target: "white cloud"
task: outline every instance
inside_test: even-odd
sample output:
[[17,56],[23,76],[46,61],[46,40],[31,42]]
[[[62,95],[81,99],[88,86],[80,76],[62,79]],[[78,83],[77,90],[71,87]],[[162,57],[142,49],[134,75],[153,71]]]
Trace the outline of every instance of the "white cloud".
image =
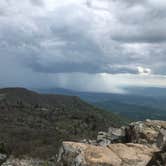
[[138,69],[138,73],[141,75],[150,75],[151,73],[151,69],[147,68],[144,68],[140,66],[138,66],[137,69]]
[[156,8],[165,9],[166,7],[166,1],[164,0],[148,0],[148,2],[151,6],[152,4],[152,7]]

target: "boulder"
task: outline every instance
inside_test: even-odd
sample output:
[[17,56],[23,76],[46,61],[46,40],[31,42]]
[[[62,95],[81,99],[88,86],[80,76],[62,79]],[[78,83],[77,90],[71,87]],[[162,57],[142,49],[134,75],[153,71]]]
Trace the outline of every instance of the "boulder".
[[126,132],[125,134],[125,127],[118,128],[110,127],[108,130],[108,135],[110,136],[111,140],[112,143],[117,142],[124,142]]
[[96,146],[87,144],[72,142],[63,142],[58,158],[58,166],[146,166],[147,164],[151,159],[153,155],[153,153],[158,151],[158,149],[157,148],[149,147],[145,145],[137,144],[129,143],[131,144],[121,144],[123,143],[111,144],[106,147],[100,146]]
[[113,143],[124,142],[125,140],[125,127],[119,128],[110,127],[108,130],[108,132],[99,132],[97,137],[97,141],[98,145],[105,146],[110,145],[108,144]]
[[154,146],[158,147],[162,149],[162,148],[165,144],[166,138],[166,121],[151,120],[147,120],[143,122],[142,121],[136,122],[131,123],[126,129],[126,141],[129,142],[135,143],[144,144],[152,146]]

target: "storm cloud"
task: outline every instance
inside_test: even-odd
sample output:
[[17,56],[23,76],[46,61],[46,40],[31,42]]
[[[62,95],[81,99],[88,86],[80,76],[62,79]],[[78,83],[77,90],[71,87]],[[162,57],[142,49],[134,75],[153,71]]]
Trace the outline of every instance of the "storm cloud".
[[[24,0],[19,2],[16,0],[1,0],[0,5],[0,86],[52,86],[60,86],[67,87],[75,82],[81,87],[78,75],[84,75],[83,79],[89,83],[95,80],[99,82],[103,85],[103,81],[101,81],[101,74],[105,73],[107,76],[104,80],[109,82],[108,76],[116,80],[119,76],[123,78],[122,85],[129,81],[129,76],[133,81],[133,86],[138,83],[137,78],[146,81],[148,86],[153,86],[147,81],[148,77],[153,82],[159,80],[162,82],[166,74],[166,55],[166,16],[165,12],[166,8],[166,2],[163,0],[141,0],[137,2],[134,0],[77,0],[67,0],[63,2],[60,0]],[[140,78],[143,74],[147,79]],[[158,86],[163,86],[163,83],[158,83]],[[63,81],[58,79],[62,75]],[[73,79],[77,75],[77,80]],[[23,77],[26,73],[26,78]]]

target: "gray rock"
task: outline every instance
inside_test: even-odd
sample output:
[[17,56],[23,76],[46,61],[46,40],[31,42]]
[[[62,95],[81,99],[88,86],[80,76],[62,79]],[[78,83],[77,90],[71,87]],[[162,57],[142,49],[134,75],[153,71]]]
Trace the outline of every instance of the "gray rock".
[[6,161],[7,157],[7,155],[5,154],[0,154],[0,165]]
[[111,138],[109,134],[105,132],[99,132],[97,137],[97,141],[98,145],[105,146],[105,147],[111,143]]
[[[78,146],[76,147],[72,145],[64,143],[63,143],[62,147],[60,149],[57,161],[57,165],[60,166],[84,166],[85,160],[83,157],[82,153],[81,155],[82,147],[78,147]],[[87,144],[83,143],[86,145],[89,145]]]
[[108,130],[108,135],[110,136],[111,142],[123,142],[123,140],[125,137],[125,127],[117,128],[110,127]]
[[119,128],[110,127],[108,130],[108,132],[99,132],[97,138],[97,143],[102,146],[106,146],[110,144],[111,143],[124,142],[125,136],[125,127]]
[[148,120],[144,121],[143,123],[143,121],[135,122],[131,123],[126,129],[126,141],[130,142],[135,143],[145,144],[151,146],[156,146],[160,148],[161,150],[164,145],[165,145],[166,141],[166,121]]

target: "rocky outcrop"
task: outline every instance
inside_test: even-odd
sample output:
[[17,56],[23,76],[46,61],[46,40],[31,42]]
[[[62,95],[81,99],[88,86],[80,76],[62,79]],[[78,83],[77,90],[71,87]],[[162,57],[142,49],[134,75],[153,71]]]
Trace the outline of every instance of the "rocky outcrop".
[[147,120],[145,121],[133,122],[127,126],[119,128],[115,128],[111,127],[108,129],[108,132],[99,132],[96,141],[98,145],[105,146],[109,145],[111,143],[133,143],[144,144],[146,145],[159,147],[161,149],[165,146],[166,140],[166,121],[151,120]]
[[157,148],[149,147],[145,145],[129,143],[130,144],[123,144],[119,143],[115,144],[111,144],[107,147],[97,146],[87,144],[71,142],[63,142],[63,143],[59,156],[58,162],[59,166],[146,166],[151,159],[153,155],[154,151],[155,152],[159,150]]
[[161,149],[162,149],[166,142],[166,121],[151,120],[147,120],[143,122],[142,121],[138,122],[134,122],[132,123],[127,127],[126,128],[126,141],[134,143],[145,144],[151,146],[155,146],[160,148]]
[[99,132],[96,141],[85,141],[84,143],[68,142],[63,142],[63,144],[59,154],[58,161],[59,166],[166,166],[166,121],[146,120],[147,121],[134,122],[124,127],[120,128],[116,128],[110,127],[107,132]]

